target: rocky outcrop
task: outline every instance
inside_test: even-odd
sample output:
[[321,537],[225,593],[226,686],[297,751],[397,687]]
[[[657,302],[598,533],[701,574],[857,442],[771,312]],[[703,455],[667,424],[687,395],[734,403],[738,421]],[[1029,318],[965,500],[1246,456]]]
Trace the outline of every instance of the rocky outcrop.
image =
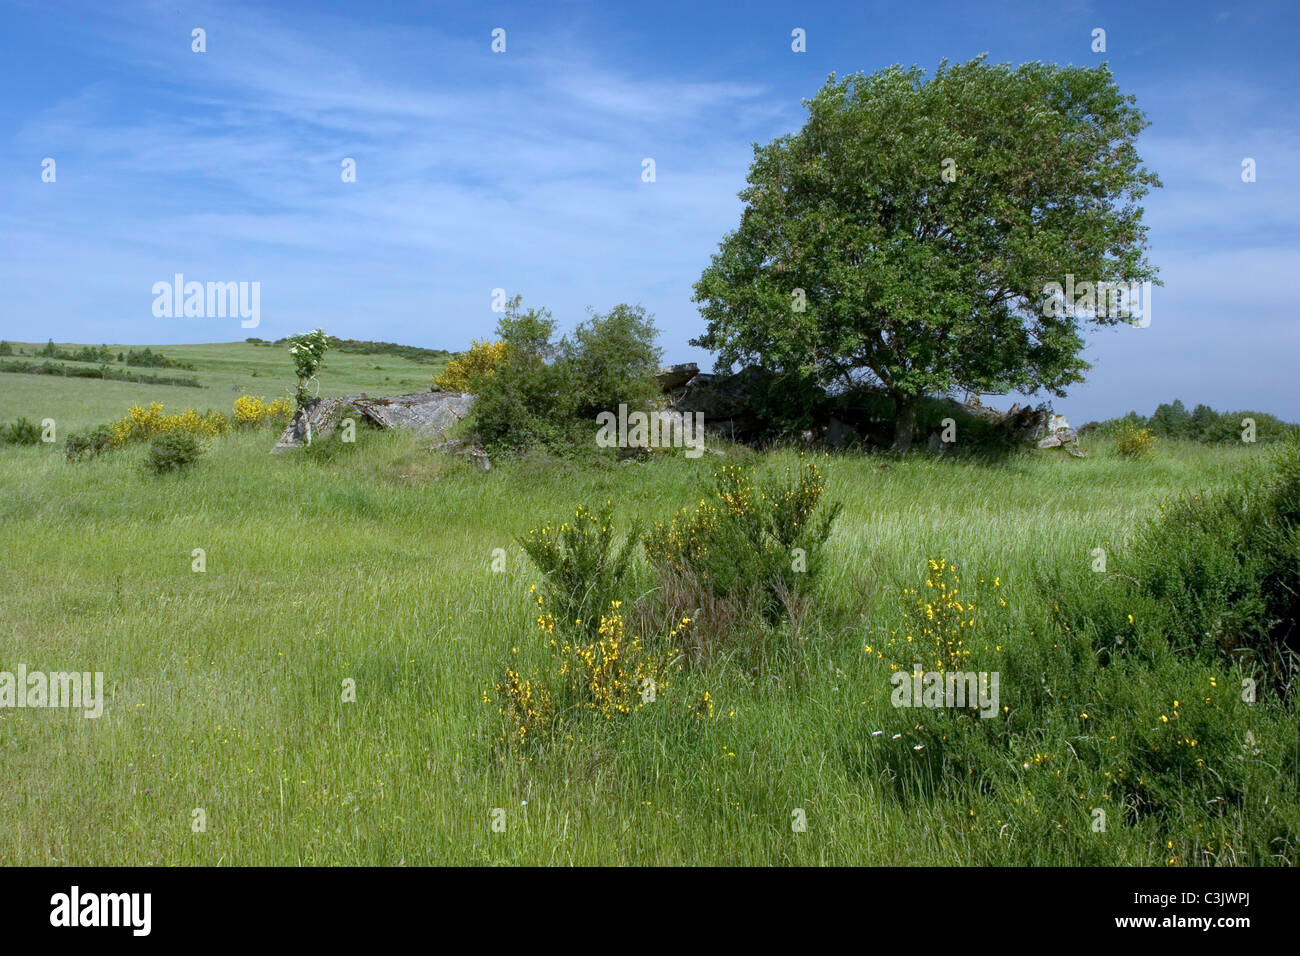
[[1063,415],[1051,414],[1043,429],[1044,433],[1037,441],[1037,447],[1041,449],[1057,447],[1063,447],[1070,454],[1076,457],[1087,457],[1087,453],[1078,448],[1079,434]]
[[[771,383],[774,374],[751,364],[733,375],[716,375],[698,372],[685,378],[682,384],[673,389],[667,389],[670,409],[678,413],[703,414],[706,429],[734,440],[745,441],[755,437],[762,431],[763,423],[760,412],[762,395]],[[671,366],[677,370],[694,368],[693,364],[689,366]],[[682,376],[676,375],[668,380],[681,380]]]
[[685,363],[661,367],[656,377],[661,388],[666,392],[670,392],[680,388],[699,375],[699,369],[697,363]]
[[[700,373],[695,362],[662,367],[656,377],[664,392],[669,413],[702,413],[707,430],[737,441],[751,441],[765,435],[765,407],[773,397],[775,374],[752,364],[733,374]],[[893,439],[892,402],[883,393],[865,392],[834,396],[814,390],[805,409],[811,426],[799,430],[803,440],[836,447],[867,446],[887,447]],[[964,415],[982,419],[1017,441],[1036,444],[1040,448],[1064,447],[1071,455],[1085,456],[1078,448],[1078,434],[1064,417],[1053,413],[1048,405],[1029,406],[1016,403],[1004,412],[981,404],[978,397],[968,395],[964,403],[951,399],[926,400],[944,403],[959,420]],[[931,438],[931,447],[943,451],[937,432]]]
[[336,427],[336,411],[349,405],[370,425],[382,428],[406,428],[423,438],[438,439],[453,425],[465,417],[473,403],[473,396],[466,393],[430,391],[401,396],[372,398],[364,394],[360,395],[317,399],[304,413],[299,413],[283,432],[272,451],[279,452],[305,445],[309,427],[313,440],[326,435]]

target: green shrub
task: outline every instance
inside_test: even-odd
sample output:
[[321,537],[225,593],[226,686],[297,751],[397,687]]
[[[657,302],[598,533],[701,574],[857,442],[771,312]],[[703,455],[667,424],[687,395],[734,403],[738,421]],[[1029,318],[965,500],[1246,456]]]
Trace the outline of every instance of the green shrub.
[[65,452],[69,461],[76,462],[93,459],[114,446],[115,438],[114,426],[109,425],[100,425],[69,435],[65,443]]
[[12,423],[0,428],[0,443],[18,445],[33,445],[39,443],[41,435],[39,426],[22,417]]
[[597,632],[601,617],[614,603],[622,599],[635,550],[640,542],[639,529],[633,528],[620,545],[616,546],[611,503],[607,502],[597,514],[580,505],[575,510],[572,520],[535,528],[519,540],[521,547],[543,576],[542,590],[535,598],[540,612],[539,624],[557,623],[562,631],[580,631],[592,636]]
[[755,617],[774,625],[784,613],[796,630],[822,566],[823,547],[841,507],[836,503],[816,516],[826,480],[815,462],[807,462],[796,475],[758,487],[750,470],[740,466],[725,466],[712,476],[712,489],[696,506],[682,509],[667,522],[657,524],[645,537],[645,551],[659,584],[661,597],[671,616],[700,617],[684,647],[690,659],[708,659],[733,628],[749,628]]
[[1103,663],[1115,657],[1151,657],[1168,644],[1208,660],[1230,661],[1286,690],[1294,679],[1300,617],[1300,443],[1288,441],[1231,488],[1216,494],[1195,493],[1161,506],[1159,515],[1136,533],[1127,555],[1115,557],[1115,566],[1097,582],[1056,580],[1048,586],[1063,625],[1088,633]]
[[559,453],[571,453],[578,448],[593,445],[594,420],[589,428],[578,420],[564,367],[558,364],[533,363],[513,354],[481,386],[470,415],[470,428],[477,442],[492,452],[518,453],[533,448],[540,448]]
[[202,451],[202,445],[194,435],[184,432],[170,432],[153,438],[143,464],[146,471],[159,475],[182,470],[191,466],[196,462]]
[[602,411],[616,412],[620,404],[627,404],[630,409],[647,409],[662,392],[655,378],[663,353],[653,344],[658,335],[651,318],[642,307],[619,304],[604,315],[593,313],[588,321],[581,323],[559,343],[559,360],[566,368],[575,416],[594,427],[595,416]]
[[1285,422],[1268,413],[1248,410],[1220,413],[1204,404],[1199,404],[1189,413],[1181,401],[1176,400],[1171,404],[1161,404],[1149,419],[1132,410],[1121,418],[1089,423],[1080,429],[1080,434],[1090,433],[1105,438],[1117,438],[1129,428],[1146,429],[1157,439],[1187,440],[1210,444],[1236,444],[1243,441],[1244,419],[1253,420],[1255,442],[1268,443],[1300,437],[1300,425]]
[[510,300],[496,330],[506,356],[480,384],[469,427],[479,442],[488,448],[512,453],[538,447],[565,454],[595,450],[596,414],[616,411],[621,403],[632,409],[648,409],[659,392],[654,377],[661,354],[653,343],[657,333],[650,318],[641,307],[618,305],[604,316],[595,314],[557,344],[551,343],[556,325],[546,309],[521,310],[519,296]]
[[1300,651],[1297,629],[1300,625],[1300,443],[1290,442],[1280,447],[1265,468],[1230,491],[1215,495],[1187,495],[1163,509],[1158,521],[1144,529],[1137,542],[1135,572],[1143,594],[1163,611],[1161,629],[1172,640],[1211,649],[1269,676],[1280,684],[1294,675],[1295,654]]

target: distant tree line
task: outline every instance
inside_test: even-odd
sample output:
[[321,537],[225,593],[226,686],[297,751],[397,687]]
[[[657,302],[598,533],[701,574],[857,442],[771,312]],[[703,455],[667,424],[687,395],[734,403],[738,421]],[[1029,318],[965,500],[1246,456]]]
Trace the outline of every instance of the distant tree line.
[[[52,339],[35,353],[37,357],[57,360],[104,364],[116,362],[129,366],[156,368],[173,368],[194,371],[194,365],[169,358],[146,347],[142,350],[131,349],[114,353],[107,345],[82,347],[76,350],[58,348]],[[13,355],[12,348],[8,342],[0,342],[0,355]],[[83,373],[68,373],[78,375]]]
[[1161,403],[1150,417],[1143,417],[1133,410],[1121,417],[1087,424],[1080,431],[1093,431],[1106,435],[1117,433],[1127,424],[1147,430],[1158,438],[1193,441],[1211,444],[1240,441],[1243,429],[1243,419],[1254,420],[1256,440],[1262,442],[1300,436],[1300,425],[1283,421],[1268,413],[1248,410],[1225,412],[1219,412],[1205,404],[1198,404],[1189,412],[1181,400],[1176,399],[1171,403]]
[[[446,350],[424,348],[388,342],[379,342],[367,340],[344,339],[334,336],[328,336],[329,347],[340,352],[356,354],[388,354],[425,364],[437,364],[452,354]],[[287,347],[291,342],[286,336],[272,342],[256,337],[249,337],[245,341],[251,344]]]

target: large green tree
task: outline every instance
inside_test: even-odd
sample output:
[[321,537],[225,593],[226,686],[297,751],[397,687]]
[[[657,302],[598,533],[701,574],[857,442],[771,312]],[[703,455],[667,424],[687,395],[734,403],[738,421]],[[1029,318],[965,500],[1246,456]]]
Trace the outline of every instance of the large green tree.
[[962,65],[941,64],[929,81],[922,69],[897,67],[830,80],[806,106],[809,116],[801,131],[755,148],[739,228],[727,234],[694,289],[707,330],[692,343],[718,353],[719,367],[753,362],[776,371],[812,375],[823,385],[868,383],[886,389],[898,408],[895,447],[910,446],[920,397],[960,389],[983,393],[1047,391],[1059,395],[1090,367],[1082,358],[1084,322],[1111,324],[1128,318],[1125,309],[1112,314],[1043,308],[1047,282],[1138,282],[1156,279],[1145,255],[1146,231],[1138,201],[1159,179],[1142,165],[1134,140],[1147,123],[1132,97],[1121,94],[1108,68],[990,65],[981,56]]

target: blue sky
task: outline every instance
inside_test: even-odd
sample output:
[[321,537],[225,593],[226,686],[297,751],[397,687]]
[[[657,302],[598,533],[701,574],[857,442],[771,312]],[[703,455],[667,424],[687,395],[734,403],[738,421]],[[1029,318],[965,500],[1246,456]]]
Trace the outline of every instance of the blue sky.
[[[752,144],[796,130],[826,75],[988,55],[995,62],[1107,63],[1152,121],[1139,150],[1165,184],[1146,199],[1152,260],[1161,270],[1150,327],[1101,330],[1089,336],[1090,379],[1053,404],[1077,422],[1153,407],[1175,396],[1225,409],[1255,408],[1300,421],[1299,340],[1291,287],[1300,267],[1300,138],[1297,51],[1300,11],[1294,3],[762,3],[403,3],[0,2],[0,281],[5,291],[0,337],[21,340],[163,344],[277,337],[319,326],[336,335],[457,349],[494,329],[493,288],[550,308],[563,330],[621,301],[639,303],[655,314],[667,360],[713,362],[686,342],[703,330],[690,290],[723,234],[737,224]],[[196,281],[260,281],[261,325],[246,331],[235,318],[154,318],[152,285],[179,272]],[[806,29],[807,53],[791,52],[791,30]],[[491,30],[506,29],[506,53],[491,52]],[[207,53],[191,52],[193,28],[206,30]],[[341,182],[343,158],[356,159],[357,182]],[[1257,182],[1240,181],[1245,156],[1257,163]],[[1107,53],[1090,50],[1096,27],[1106,29]],[[656,160],[656,182],[641,182],[644,157]],[[56,159],[56,182],[41,182],[45,157]]]

